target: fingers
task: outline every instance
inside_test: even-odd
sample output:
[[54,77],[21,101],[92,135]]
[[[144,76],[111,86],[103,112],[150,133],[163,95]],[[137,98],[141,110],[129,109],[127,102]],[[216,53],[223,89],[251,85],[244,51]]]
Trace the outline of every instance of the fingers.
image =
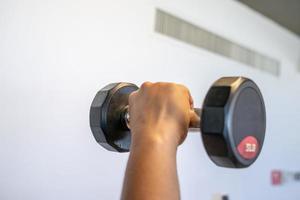
[[[194,107],[194,102],[190,92],[188,88],[185,86],[181,84],[177,84],[168,82],[158,82],[154,83],[147,81],[143,83],[140,88],[137,92],[142,92],[151,88],[154,89],[169,88],[171,90],[176,90],[180,89],[183,94],[186,95],[187,95],[190,106],[190,109],[193,109]],[[133,96],[137,95],[136,94],[135,92]]]
[[195,128],[199,128],[200,126],[200,116],[198,116],[198,115],[195,111],[191,110],[193,111],[190,111],[190,125],[188,126]]
[[190,107],[192,110],[194,107],[194,103],[193,99],[189,90],[186,86],[179,84],[177,85],[180,86],[185,94],[188,96]]
[[194,102],[189,90],[187,91],[188,93],[190,106],[191,109],[194,109]]

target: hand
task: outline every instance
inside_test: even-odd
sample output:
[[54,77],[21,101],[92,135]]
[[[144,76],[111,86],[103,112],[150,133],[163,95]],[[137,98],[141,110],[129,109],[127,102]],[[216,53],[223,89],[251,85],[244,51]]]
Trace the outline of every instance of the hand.
[[193,101],[188,89],[182,85],[170,83],[161,83],[163,82],[156,83],[144,82],[140,88],[140,89],[130,95],[129,100],[130,130],[131,128],[133,144],[140,141],[151,141],[169,143],[176,147],[183,142],[186,137],[191,118],[197,117],[193,109]]

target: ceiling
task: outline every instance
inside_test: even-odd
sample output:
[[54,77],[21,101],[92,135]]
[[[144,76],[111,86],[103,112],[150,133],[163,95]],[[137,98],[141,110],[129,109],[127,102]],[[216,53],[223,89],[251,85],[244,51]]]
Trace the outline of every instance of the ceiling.
[[298,35],[300,38],[300,0],[237,0],[245,4],[255,10],[261,13],[279,24],[284,27]]

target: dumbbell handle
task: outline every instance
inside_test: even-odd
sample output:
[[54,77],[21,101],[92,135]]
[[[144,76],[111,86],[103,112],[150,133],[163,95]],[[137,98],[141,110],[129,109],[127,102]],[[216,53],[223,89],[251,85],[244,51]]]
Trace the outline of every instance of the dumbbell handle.
[[[194,119],[193,118],[190,122],[189,128],[190,130],[188,131],[198,131],[198,130],[200,127],[200,122],[201,116],[200,118],[202,110],[199,108],[194,108],[194,110],[198,117]],[[128,107],[127,105],[124,109],[123,114],[121,116],[121,120],[124,125],[129,129],[130,129],[129,123],[130,119],[130,116],[128,111]]]

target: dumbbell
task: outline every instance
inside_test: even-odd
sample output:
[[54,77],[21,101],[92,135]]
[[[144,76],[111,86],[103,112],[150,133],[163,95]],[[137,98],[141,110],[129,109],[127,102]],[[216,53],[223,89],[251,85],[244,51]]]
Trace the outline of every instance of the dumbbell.
[[[192,123],[191,130],[200,129],[203,143],[206,151],[211,160],[218,166],[232,168],[244,168],[249,166],[256,160],[260,153],[263,145],[265,135],[266,123],[266,114],[264,102],[262,95],[257,85],[250,79],[243,77],[223,77],[214,82],[207,93],[203,103],[202,109],[194,108],[200,119]],[[137,86],[131,83],[119,82],[121,83],[111,83],[100,90],[93,99],[90,110],[90,126],[95,139],[103,147],[108,150],[118,152],[126,152],[130,151],[131,137],[130,129],[128,123],[130,117],[128,113],[128,99],[130,94],[134,91],[139,90]]]

